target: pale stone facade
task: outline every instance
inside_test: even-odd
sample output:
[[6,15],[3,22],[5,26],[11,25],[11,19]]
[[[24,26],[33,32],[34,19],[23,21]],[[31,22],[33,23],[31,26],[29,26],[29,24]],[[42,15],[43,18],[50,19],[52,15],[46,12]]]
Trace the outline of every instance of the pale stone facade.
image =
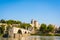
[[20,35],[29,34],[32,32],[30,31],[25,29],[13,27],[13,29],[12,27],[9,31],[9,35],[12,36],[14,36],[15,33],[17,35],[18,34],[18,30],[21,30],[22,34]]
[[35,20],[31,20],[31,24],[29,24],[33,27],[36,27],[38,30],[40,26],[39,23]]

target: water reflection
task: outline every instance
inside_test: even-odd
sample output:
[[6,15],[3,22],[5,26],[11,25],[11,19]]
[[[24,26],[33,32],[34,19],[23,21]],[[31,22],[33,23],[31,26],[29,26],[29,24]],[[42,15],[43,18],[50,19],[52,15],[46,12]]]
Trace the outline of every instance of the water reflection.
[[28,36],[30,37],[26,37],[16,38],[1,38],[0,36],[0,40],[60,40],[60,37],[56,36]]
[[40,37],[40,40],[54,40],[54,37],[52,36],[45,36],[43,37],[44,36]]

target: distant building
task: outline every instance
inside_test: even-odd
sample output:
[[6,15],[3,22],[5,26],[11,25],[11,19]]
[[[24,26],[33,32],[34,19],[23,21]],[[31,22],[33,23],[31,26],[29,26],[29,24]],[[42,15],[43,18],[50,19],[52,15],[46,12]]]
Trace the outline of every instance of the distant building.
[[[30,24],[32,27],[32,34],[35,34],[36,32],[36,30],[37,28],[38,30],[40,26],[38,22],[38,21],[32,19],[31,22],[31,24]],[[35,29],[35,28],[36,28],[36,29]]]
[[37,21],[32,19],[31,21],[31,25],[32,27],[36,27],[38,30],[40,26],[38,22]]

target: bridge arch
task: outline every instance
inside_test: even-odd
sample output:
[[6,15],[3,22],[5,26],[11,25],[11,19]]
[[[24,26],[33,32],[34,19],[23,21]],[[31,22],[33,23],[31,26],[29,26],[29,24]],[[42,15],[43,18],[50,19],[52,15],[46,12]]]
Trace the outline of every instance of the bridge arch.
[[22,34],[22,32],[19,28],[18,33],[18,34]]

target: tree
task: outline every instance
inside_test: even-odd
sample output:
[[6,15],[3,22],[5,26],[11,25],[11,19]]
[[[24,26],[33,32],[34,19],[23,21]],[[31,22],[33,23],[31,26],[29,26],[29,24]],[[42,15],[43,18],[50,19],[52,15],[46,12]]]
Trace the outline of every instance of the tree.
[[60,27],[58,28],[59,30],[60,32]]
[[7,24],[13,24],[14,22],[14,20],[7,20],[7,22],[6,20]]
[[2,28],[0,26],[0,34],[2,34]]
[[57,28],[56,32],[59,33],[60,33],[60,27],[58,28]]
[[21,24],[21,21],[16,21],[16,24]]
[[28,29],[30,26],[31,28],[31,25],[26,23],[22,23],[21,26],[21,28]]
[[41,24],[40,28],[40,32],[45,33],[47,29],[47,28],[46,24]]
[[6,22],[3,18],[2,20],[1,18],[0,23],[6,23]]
[[8,32],[10,28],[11,28],[9,24],[6,28],[6,29]]
[[50,32],[54,32],[54,26],[51,24],[49,24],[47,28],[47,31]]
[[1,25],[1,28],[0,26],[2,33],[4,33],[5,27],[5,25]]
[[20,21],[10,20],[5,21],[8,23],[6,24],[21,24],[21,22]]

